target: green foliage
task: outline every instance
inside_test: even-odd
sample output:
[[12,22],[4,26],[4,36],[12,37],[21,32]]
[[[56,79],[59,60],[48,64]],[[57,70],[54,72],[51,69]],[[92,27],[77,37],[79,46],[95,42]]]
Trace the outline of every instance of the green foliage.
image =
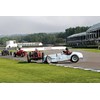
[[66,33],[66,37],[67,37],[74,34],[87,31],[88,28],[89,30],[89,27],[78,27],[80,26],[73,28],[69,28],[64,31],[66,31],[65,35]]
[[0,45],[6,45],[6,41],[10,40],[9,39],[9,37],[4,37],[0,38]]
[[99,82],[100,84],[100,73],[89,71],[85,71],[80,69],[68,68],[56,66],[55,65],[43,64],[33,63],[21,62],[13,60],[0,58],[0,82],[9,83],[38,83],[67,83],[89,83],[93,82],[94,83]]
[[87,30],[89,27],[76,27],[74,28],[69,28],[65,30],[65,32],[51,33],[37,33],[26,35],[18,35],[20,36],[17,35],[8,37],[4,37],[0,38],[0,43],[1,45],[5,45],[6,41],[9,40],[16,40],[18,42],[42,42],[44,44],[54,44],[65,43],[65,38],[66,40],[67,36],[77,33],[83,32]]

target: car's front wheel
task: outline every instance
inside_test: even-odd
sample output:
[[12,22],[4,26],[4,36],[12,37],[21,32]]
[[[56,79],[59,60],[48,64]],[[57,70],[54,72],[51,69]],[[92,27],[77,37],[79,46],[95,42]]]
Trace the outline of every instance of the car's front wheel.
[[77,55],[73,55],[71,58],[71,62],[75,63],[79,61],[79,57]]
[[47,56],[46,60],[49,65],[51,62],[51,57]]

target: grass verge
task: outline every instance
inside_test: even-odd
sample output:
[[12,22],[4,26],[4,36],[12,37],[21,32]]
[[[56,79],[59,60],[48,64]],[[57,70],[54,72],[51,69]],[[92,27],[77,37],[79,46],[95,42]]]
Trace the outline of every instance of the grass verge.
[[6,59],[2,58],[0,58],[0,82],[7,83],[92,83],[90,82],[95,83],[100,82],[100,73],[90,71],[86,71],[79,69],[69,68],[61,67],[53,65],[45,64],[31,63],[23,62],[19,62],[15,60]]
[[77,49],[75,50],[81,50],[85,51],[90,52],[100,53],[100,50],[98,49],[94,49],[93,47],[93,49],[81,48],[76,48],[78,49],[74,48],[73,49],[73,50]]

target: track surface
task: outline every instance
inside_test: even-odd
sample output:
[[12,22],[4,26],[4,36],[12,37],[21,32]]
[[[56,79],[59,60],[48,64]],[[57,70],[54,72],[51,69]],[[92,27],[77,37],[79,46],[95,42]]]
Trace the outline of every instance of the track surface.
[[[78,51],[82,53],[84,57],[85,58],[76,63],[66,62],[68,61],[64,62],[59,62],[58,65],[63,66],[75,67],[78,68],[76,67],[80,68],[85,69],[100,70],[100,53],[96,53],[90,52],[79,50],[75,50],[73,51]],[[25,57],[20,57],[6,56],[0,56],[0,57],[12,59],[23,61],[27,61],[27,58]],[[62,50],[45,50],[44,53],[47,54],[52,54],[62,52]],[[40,60],[39,62],[41,62]]]
[[77,50],[82,53],[84,57],[83,59],[76,63],[66,62],[66,64],[62,63],[60,64],[62,65],[72,67],[77,67],[75,68],[79,67],[77,68],[87,69],[88,71],[88,69],[92,70],[90,69],[95,70],[100,70],[100,53],[96,53],[83,51]]

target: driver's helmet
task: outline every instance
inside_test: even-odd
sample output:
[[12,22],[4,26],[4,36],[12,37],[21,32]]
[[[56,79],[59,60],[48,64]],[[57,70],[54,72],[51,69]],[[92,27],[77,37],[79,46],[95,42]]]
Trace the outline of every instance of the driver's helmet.
[[64,49],[67,50],[68,50],[68,48]]

